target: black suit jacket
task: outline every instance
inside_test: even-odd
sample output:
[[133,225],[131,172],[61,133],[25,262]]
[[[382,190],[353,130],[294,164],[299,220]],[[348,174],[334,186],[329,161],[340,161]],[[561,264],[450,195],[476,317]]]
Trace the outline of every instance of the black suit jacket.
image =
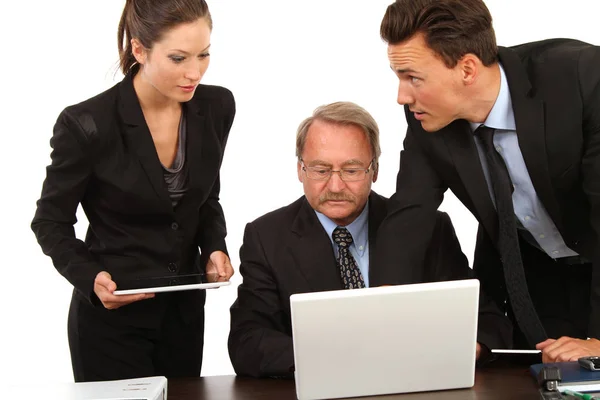
[[[237,374],[257,377],[284,376],[290,377],[294,362],[291,325],[290,296],[297,293],[338,290],[343,289],[331,241],[312,208],[303,196],[292,204],[261,217],[246,226],[243,244],[240,251],[242,282],[238,289],[238,297],[231,309],[231,328],[228,345],[231,362]],[[439,212],[434,233],[430,239],[429,253],[424,270],[422,282],[470,278],[472,272],[460,247],[451,222],[447,214]],[[511,325],[492,303],[483,299],[480,308],[478,340],[490,348],[510,345]],[[371,191],[369,198],[369,255],[374,254],[377,247],[376,232],[387,211],[387,199]],[[369,277],[373,277],[381,266],[373,263],[370,256]]]
[[[225,238],[226,230],[223,212],[219,202],[219,171],[227,139],[235,114],[235,103],[231,92],[223,87],[200,85],[191,100],[183,104],[187,125],[188,190],[176,208],[172,206],[157,153],[133,86],[133,72],[114,87],[82,103],[68,107],[58,117],[51,142],[53,150],[35,215],[31,226],[45,254],[49,255],[58,271],[73,284],[76,296],[102,308],[93,291],[94,278],[101,270],[109,271],[117,285],[121,278],[176,275],[204,270],[205,266],[200,260],[199,247],[205,257],[215,250],[226,251]],[[152,306],[154,299],[133,304],[109,312],[113,314],[125,314],[130,318],[154,318],[148,313],[138,312]],[[76,210],[80,202],[89,221],[89,228],[84,242],[75,237]],[[188,314],[201,311],[204,300],[204,291],[194,291],[184,294]]]
[[[506,73],[515,117],[519,145],[536,192],[567,245],[583,256],[594,261],[589,332],[590,337],[600,337],[600,265],[597,257],[600,208],[600,48],[582,42],[565,39],[556,39],[499,49],[499,59]],[[506,297],[500,260],[493,244],[497,242],[498,225],[496,212],[489,193],[471,130],[467,121],[457,120],[435,133],[425,132],[406,106],[408,129],[405,139],[393,208],[381,227],[378,259],[383,263],[395,258],[400,261],[404,272],[395,275],[387,269],[382,270],[389,275],[378,276],[382,283],[414,281],[419,273],[419,265],[426,252],[426,240],[434,224],[434,212],[442,201],[444,192],[449,188],[473,214],[480,224],[477,246],[479,256],[474,267],[482,283],[482,288],[501,305]],[[406,237],[409,232],[411,240],[399,241],[393,237]]]

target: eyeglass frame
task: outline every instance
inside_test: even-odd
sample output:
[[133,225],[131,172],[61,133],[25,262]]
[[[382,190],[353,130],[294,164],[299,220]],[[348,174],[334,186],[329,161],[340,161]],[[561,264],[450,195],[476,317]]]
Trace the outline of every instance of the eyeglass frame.
[[[338,170],[334,170],[328,166],[329,173],[326,177],[322,179],[318,178],[312,178],[308,176],[308,170],[306,169],[313,168],[317,168],[315,167],[306,166],[303,159],[301,157],[299,160],[302,166],[302,170],[303,170],[307,178],[312,180],[324,182],[328,181],[333,175],[333,173],[337,173],[342,181],[347,182],[356,182],[363,181],[370,171],[375,168],[375,159],[374,157],[366,168],[342,168]],[[343,176],[343,172],[345,169],[348,170],[364,171],[364,176],[363,174],[361,179],[346,181]]]

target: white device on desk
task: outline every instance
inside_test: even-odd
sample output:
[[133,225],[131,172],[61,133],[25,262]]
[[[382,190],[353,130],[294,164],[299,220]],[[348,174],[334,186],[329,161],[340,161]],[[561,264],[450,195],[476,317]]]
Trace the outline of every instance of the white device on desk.
[[479,280],[466,280],[298,294],[290,297],[297,397],[301,400],[311,400],[439,390],[470,387],[474,385],[476,342],[479,296]]
[[49,399],[74,400],[167,400],[167,378],[163,376],[107,381],[71,383],[37,384],[35,380],[24,386],[8,386],[8,394],[3,387],[3,398],[14,400]]

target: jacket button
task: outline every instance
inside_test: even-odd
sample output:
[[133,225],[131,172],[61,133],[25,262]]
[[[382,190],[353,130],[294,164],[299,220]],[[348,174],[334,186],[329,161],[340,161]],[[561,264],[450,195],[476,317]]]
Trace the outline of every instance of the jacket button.
[[177,230],[179,227],[178,223],[174,222],[171,224],[171,228],[174,230]]
[[169,263],[168,266],[169,271],[172,272],[176,272],[177,270],[177,265],[174,263]]

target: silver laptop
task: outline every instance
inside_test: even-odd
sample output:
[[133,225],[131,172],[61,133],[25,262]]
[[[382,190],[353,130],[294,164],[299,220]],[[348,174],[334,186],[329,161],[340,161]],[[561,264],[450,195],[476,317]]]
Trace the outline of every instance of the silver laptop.
[[439,390],[472,387],[474,379],[479,289],[479,280],[454,281],[299,294],[290,296],[297,396],[301,400],[324,399]]

